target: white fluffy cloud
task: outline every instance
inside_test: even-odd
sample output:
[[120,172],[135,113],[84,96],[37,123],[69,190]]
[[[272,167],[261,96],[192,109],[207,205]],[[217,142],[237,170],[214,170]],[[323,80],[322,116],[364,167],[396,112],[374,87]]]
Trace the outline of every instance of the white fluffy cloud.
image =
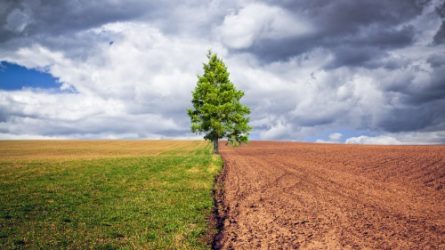
[[329,135],[329,139],[335,141],[337,141],[341,139],[342,138],[342,134],[337,132],[335,133],[333,133]]
[[397,145],[402,144],[400,141],[395,138],[390,136],[386,136],[382,135],[383,136],[374,136],[376,137],[368,136],[361,136],[348,138],[345,142],[345,143],[352,144],[372,144],[391,145]]
[[[62,83],[61,93],[40,91],[30,89],[19,91],[0,91],[0,105],[6,109],[10,118],[0,126],[6,138],[8,133],[17,135],[33,133],[54,136],[63,135],[69,137],[76,137],[85,133],[87,137],[96,133],[101,137],[137,137],[190,136],[185,110],[190,104],[190,95],[196,81],[196,75],[201,71],[201,63],[205,60],[206,48],[212,48],[223,55],[224,51],[219,45],[206,41],[202,41],[186,38],[169,38],[152,26],[137,22],[115,23],[84,31],[89,36],[105,35],[114,43],[104,42],[83,58],[71,58],[62,51],[54,51],[42,45],[36,44],[13,51],[4,51],[3,59],[31,68],[44,68]],[[74,93],[66,93],[62,90],[74,90]]]
[[391,134],[387,134],[375,136],[366,136],[364,135],[355,137],[351,137],[345,140],[345,143],[354,144],[371,144],[394,145],[402,145],[406,144],[410,145],[427,144],[443,144],[443,138],[445,135],[445,131],[440,131],[436,132],[414,132]]
[[302,18],[279,7],[271,6],[259,3],[254,3],[246,6],[235,13],[230,14],[225,17],[221,26],[217,29],[218,35],[220,35],[224,44],[232,48],[241,49],[251,46],[254,41],[258,39],[280,39],[288,37],[304,35],[309,34],[313,29],[309,22],[306,21]]

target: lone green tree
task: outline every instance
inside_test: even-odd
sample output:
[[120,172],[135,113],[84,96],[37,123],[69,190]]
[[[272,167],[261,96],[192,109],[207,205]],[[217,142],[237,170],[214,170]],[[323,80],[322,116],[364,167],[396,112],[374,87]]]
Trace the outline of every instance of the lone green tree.
[[238,146],[242,143],[247,143],[249,132],[252,128],[248,125],[249,119],[250,109],[246,106],[240,103],[240,99],[245,95],[243,91],[237,90],[229,78],[229,73],[225,64],[216,54],[209,51],[208,56],[208,63],[203,64],[204,74],[198,76],[197,86],[193,92],[193,98],[192,100],[193,108],[187,110],[189,116],[192,124],[191,128],[194,133],[205,133],[204,139],[212,141],[214,148],[214,153],[219,153],[218,146],[218,140],[222,138],[227,138],[227,143],[233,146]]

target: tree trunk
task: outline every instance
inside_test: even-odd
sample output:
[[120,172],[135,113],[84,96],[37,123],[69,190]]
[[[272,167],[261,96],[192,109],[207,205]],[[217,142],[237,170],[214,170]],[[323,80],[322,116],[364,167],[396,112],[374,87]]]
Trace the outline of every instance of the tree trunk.
[[218,143],[218,138],[214,138],[216,139],[213,139],[214,152],[215,154],[219,154]]

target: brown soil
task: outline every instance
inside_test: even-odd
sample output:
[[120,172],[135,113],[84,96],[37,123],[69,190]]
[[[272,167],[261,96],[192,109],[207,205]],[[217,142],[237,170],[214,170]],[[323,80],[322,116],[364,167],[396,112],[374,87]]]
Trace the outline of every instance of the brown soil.
[[280,142],[251,142],[249,145],[234,149],[221,145],[221,153],[225,163],[225,170],[221,179],[224,191],[218,204],[224,204],[219,216],[224,219],[222,232],[213,247],[227,249],[421,249],[445,249],[445,146],[380,146],[338,145]]

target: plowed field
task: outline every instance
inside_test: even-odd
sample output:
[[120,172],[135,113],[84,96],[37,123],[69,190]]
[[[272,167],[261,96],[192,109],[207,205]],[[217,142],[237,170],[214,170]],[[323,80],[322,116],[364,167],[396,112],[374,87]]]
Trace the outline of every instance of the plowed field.
[[338,145],[278,142],[251,142],[249,145],[234,149],[221,145],[221,153],[225,163],[225,169],[220,181],[224,191],[218,198],[223,209],[220,214],[225,220],[223,230],[216,247],[226,249],[361,249],[365,248],[378,249],[445,249],[445,146],[384,146]]

